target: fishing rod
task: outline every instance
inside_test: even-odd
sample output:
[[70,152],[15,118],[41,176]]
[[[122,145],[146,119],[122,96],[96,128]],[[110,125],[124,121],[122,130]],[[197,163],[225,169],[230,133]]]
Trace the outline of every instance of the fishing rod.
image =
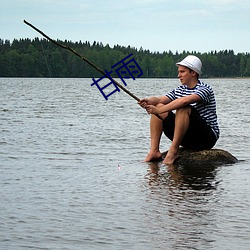
[[[74,54],[94,68],[103,75],[107,78],[113,82],[121,89],[126,93],[137,101],[138,101],[139,103],[140,99],[128,90],[115,80],[113,79],[109,76],[101,69],[94,64],[84,56],[79,54],[77,51],[70,47],[62,44],[55,40],[51,38],[43,32],[30,23],[25,20],[24,19],[24,23],[32,28],[43,36],[51,42],[56,45],[64,49],[68,50]],[[154,114],[160,119],[163,120],[158,114]]]

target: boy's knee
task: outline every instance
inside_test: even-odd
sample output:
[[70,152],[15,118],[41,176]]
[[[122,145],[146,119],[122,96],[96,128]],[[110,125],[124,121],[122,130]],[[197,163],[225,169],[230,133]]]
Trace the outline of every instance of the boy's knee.
[[157,103],[159,104],[156,104],[157,109],[158,108],[163,106],[165,105],[161,103]]
[[186,114],[190,115],[191,113],[191,106],[189,105],[187,106],[185,106],[181,108],[176,110],[176,115],[179,114]]

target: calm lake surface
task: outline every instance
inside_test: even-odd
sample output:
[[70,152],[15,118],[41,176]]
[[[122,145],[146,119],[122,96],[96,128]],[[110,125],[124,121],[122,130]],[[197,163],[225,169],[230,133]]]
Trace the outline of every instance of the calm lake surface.
[[[160,164],[148,164],[142,162],[149,149],[149,116],[137,105],[135,100],[123,92],[116,92],[106,101],[95,86],[91,87],[92,79],[13,79],[1,78],[0,83],[0,198],[0,249],[151,249],[249,249],[250,243],[250,79],[207,79],[203,81],[212,86],[216,95],[217,107],[221,136],[214,148],[226,149],[241,161],[233,165],[199,167],[195,166],[170,168]],[[139,97],[164,94],[179,85],[178,79],[135,79],[127,82],[127,88]],[[166,138],[161,145],[162,151],[167,150],[170,144]]]

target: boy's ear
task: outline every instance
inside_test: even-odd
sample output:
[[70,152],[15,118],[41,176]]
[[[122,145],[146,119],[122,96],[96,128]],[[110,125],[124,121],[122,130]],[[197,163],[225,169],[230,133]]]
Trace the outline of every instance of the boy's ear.
[[191,72],[192,77],[193,76],[197,76],[198,77],[199,76],[198,73],[193,70]]

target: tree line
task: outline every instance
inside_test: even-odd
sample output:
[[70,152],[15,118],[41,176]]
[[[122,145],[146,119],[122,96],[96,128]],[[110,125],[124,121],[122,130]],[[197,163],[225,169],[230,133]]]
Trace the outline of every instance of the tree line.
[[[203,66],[203,77],[250,77],[250,53],[241,53],[235,54],[233,50],[212,51],[206,53],[202,53],[194,51],[173,52],[169,50],[162,53],[156,52],[151,52],[142,48],[138,49],[130,46],[124,46],[116,45],[111,48],[108,44],[104,46],[102,43],[94,42],[91,44],[87,41],[83,42],[61,41],[57,41],[74,49],[79,53],[83,55],[100,68],[104,70],[110,71],[112,66],[133,52],[133,57],[143,71],[143,77],[163,77],[168,78],[177,76],[177,70],[175,63],[183,59],[186,55],[191,54],[198,56],[202,60]],[[97,71],[68,51],[58,47],[47,40],[38,38],[32,39],[14,39],[13,41],[0,39],[0,77],[76,77],[74,78],[101,77]]]

